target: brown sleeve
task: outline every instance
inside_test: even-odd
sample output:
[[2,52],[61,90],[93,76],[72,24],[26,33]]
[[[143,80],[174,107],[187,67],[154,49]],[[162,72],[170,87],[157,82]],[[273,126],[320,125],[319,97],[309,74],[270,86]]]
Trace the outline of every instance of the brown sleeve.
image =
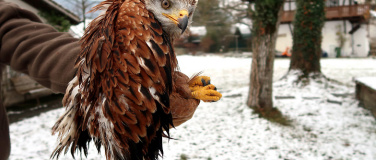
[[[7,116],[6,109],[2,104],[1,91],[0,93],[0,160],[7,160],[10,154],[10,141],[8,117]],[[4,66],[0,64],[0,83],[2,79],[2,71]],[[0,92],[1,90],[1,84],[0,86]]]
[[176,72],[173,76],[174,85],[172,94],[170,96],[170,104],[173,121],[174,126],[176,127],[187,121],[192,118],[192,117],[200,102],[200,100],[194,99],[191,96],[191,91],[188,84],[189,80],[189,77],[188,77],[184,74],[180,72]]
[[5,2],[0,2],[0,63],[3,64],[10,65],[12,69],[29,75],[33,79],[56,92],[64,93],[68,83],[74,76],[75,72],[74,65],[80,49],[78,39],[76,39],[67,33],[62,33],[57,31],[49,25],[43,24],[37,16],[31,12],[20,8],[17,5]]

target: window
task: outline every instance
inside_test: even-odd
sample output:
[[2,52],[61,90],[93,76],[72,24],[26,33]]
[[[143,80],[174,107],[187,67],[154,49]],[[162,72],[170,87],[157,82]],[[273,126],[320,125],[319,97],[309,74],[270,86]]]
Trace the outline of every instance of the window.
[[326,0],[326,7],[334,7],[339,6],[339,0]]

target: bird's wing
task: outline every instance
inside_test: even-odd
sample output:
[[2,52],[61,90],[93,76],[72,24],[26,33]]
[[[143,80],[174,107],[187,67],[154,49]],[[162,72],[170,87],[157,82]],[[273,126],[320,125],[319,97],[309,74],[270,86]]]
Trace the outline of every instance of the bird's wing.
[[172,121],[169,96],[172,90],[172,80],[171,76],[177,67],[177,61],[170,41],[167,36],[163,33],[161,25],[152,14],[147,11],[143,2],[137,0],[121,2],[109,0],[102,2],[100,6],[110,5],[104,17],[94,20],[87,29],[82,41],[82,50],[77,61],[77,75],[69,85],[63,102],[67,109],[66,113],[60,118],[53,128],[53,132],[59,132],[60,143],[54,152],[52,156],[58,156],[63,149],[66,153],[71,144],[72,156],[76,149],[83,150],[87,155],[87,144],[92,138],[99,149],[103,144],[107,159],[156,159],[162,148],[163,129],[168,132]]

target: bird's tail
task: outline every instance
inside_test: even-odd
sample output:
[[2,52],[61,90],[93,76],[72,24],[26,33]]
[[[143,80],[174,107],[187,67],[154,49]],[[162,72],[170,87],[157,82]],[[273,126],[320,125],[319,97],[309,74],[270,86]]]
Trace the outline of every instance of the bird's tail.
[[63,150],[65,155],[68,151],[69,147],[71,147],[71,153],[74,158],[74,153],[76,149],[76,146],[78,146],[80,150],[83,149],[86,156],[87,152],[86,142],[89,142],[91,139],[88,133],[83,131],[81,126],[82,118],[81,113],[79,109],[80,107],[78,102],[81,96],[81,95],[78,91],[78,80],[76,76],[69,84],[67,88],[67,91],[63,99],[63,103],[66,108],[65,112],[58,120],[55,124],[52,129],[52,134],[58,133],[58,140],[59,144],[53,152],[50,158],[52,159],[54,158],[58,159],[59,156]]

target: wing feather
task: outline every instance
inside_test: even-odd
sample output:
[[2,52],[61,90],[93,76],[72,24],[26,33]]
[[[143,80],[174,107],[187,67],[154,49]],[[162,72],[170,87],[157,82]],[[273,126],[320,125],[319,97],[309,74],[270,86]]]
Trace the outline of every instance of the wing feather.
[[107,0],[94,8],[100,9],[109,4],[105,15],[94,20],[89,26],[81,42],[82,46],[80,55],[76,62],[77,74],[68,87],[63,102],[67,109],[66,113],[58,121],[53,128],[53,132],[59,132],[60,145],[53,152],[52,157],[58,157],[61,151],[66,150],[71,146],[72,156],[78,150],[84,150],[84,154],[87,155],[87,143],[94,139],[98,152],[103,145],[107,159],[157,159],[160,150],[162,154],[162,142],[163,130],[168,135],[169,128],[172,124],[169,102],[169,95],[172,90],[172,72],[176,71],[177,61],[171,43],[163,31],[160,23],[155,19],[153,14],[147,11],[143,1],[137,1]]

